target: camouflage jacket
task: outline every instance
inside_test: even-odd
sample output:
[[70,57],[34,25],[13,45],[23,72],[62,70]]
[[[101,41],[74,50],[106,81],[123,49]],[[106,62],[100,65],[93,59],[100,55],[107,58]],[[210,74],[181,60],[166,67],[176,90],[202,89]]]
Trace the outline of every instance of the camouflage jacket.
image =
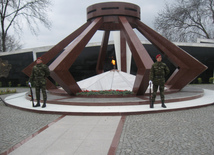
[[149,79],[153,81],[156,79],[165,79],[165,75],[166,76],[168,75],[170,71],[166,64],[162,62],[155,62],[152,66],[151,70],[150,71],[150,75]]
[[49,76],[50,74],[49,67],[48,69],[47,65],[40,63],[42,64],[38,64],[34,66],[29,80],[31,82],[35,81],[36,82],[42,80],[42,81],[46,79],[45,78]]

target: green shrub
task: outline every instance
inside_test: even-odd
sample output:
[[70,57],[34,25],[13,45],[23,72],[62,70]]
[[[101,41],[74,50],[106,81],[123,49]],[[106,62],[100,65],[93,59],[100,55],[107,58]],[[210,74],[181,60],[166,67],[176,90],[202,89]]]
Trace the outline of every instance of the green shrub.
[[60,85],[56,82],[55,81],[55,86],[59,86]]
[[197,79],[199,84],[203,83],[202,82],[202,78],[199,78]]
[[12,86],[12,82],[10,80],[8,83],[9,88],[10,87]]
[[7,88],[8,89],[1,89],[0,91],[0,95],[8,94],[12,93],[16,93],[16,89],[12,90],[11,90]]
[[84,90],[86,91],[82,91],[78,93],[76,93],[77,97],[79,95],[84,95],[88,96],[93,95],[120,95],[124,96],[128,95],[133,94],[133,92],[126,90],[99,90],[101,91],[97,90],[93,90],[89,91],[90,90]]
[[213,84],[214,82],[214,77],[210,77],[209,79],[209,83]]

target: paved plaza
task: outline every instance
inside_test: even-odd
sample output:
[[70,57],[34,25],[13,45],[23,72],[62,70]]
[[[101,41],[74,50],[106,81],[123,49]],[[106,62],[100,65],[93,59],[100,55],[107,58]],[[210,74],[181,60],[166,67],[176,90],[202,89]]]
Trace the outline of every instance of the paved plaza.
[[[119,136],[117,148],[113,152],[117,155],[174,155],[214,155],[214,106],[212,105],[200,108],[168,112],[155,113],[151,114],[131,115],[123,116],[125,119],[123,127],[119,134],[116,130],[117,126],[122,116],[65,116],[53,114],[43,114],[25,111],[6,106],[0,101],[0,154],[7,154],[6,150],[11,154],[18,155],[27,148],[21,146],[35,144],[32,148],[36,149],[43,145],[42,141],[36,143],[32,141],[28,143],[28,140],[35,136],[39,141],[39,137],[43,138],[42,134],[48,133],[52,136],[54,136],[56,127],[60,127],[61,131],[65,130],[64,126],[69,126],[71,129],[72,124],[71,120],[74,121],[74,119],[81,122],[86,121],[83,131],[82,126],[84,124],[76,123],[77,126],[85,133],[90,130],[92,133],[83,140],[78,142],[83,144],[78,145],[79,149],[74,147],[72,150],[64,150],[57,153],[66,154],[90,154],[90,144],[86,143],[87,138],[91,138],[96,145],[91,147],[91,149],[94,149],[91,153],[100,155],[101,154],[112,154],[107,151],[113,147],[115,137]],[[66,130],[67,135],[65,134],[55,138],[60,140],[48,149],[44,148],[40,153],[30,152],[27,154],[51,154],[51,149],[61,149],[56,147],[56,144],[62,144],[61,141],[71,143],[78,139],[68,138],[69,132]],[[191,85],[194,87],[201,87],[207,89],[214,90],[214,84],[208,85]],[[28,91],[28,88],[20,88],[16,91],[21,92]],[[100,146],[98,142],[100,139],[105,141],[105,145]],[[71,123],[63,126],[62,122],[68,120]],[[10,151],[10,149],[15,146],[19,147],[13,151]],[[102,126],[102,132],[99,131],[97,125]],[[0,95],[3,99],[8,95]],[[79,130],[72,130],[77,134]],[[20,143],[25,141],[27,142],[22,145]],[[55,123],[58,126],[51,125]],[[44,129],[42,131],[38,133],[41,129]],[[34,135],[36,132],[39,135]],[[105,122],[107,126],[103,125]],[[75,133],[69,133],[71,134],[75,135]],[[109,146],[106,148],[102,146]],[[100,136],[104,138],[98,138]]]
[[[56,115],[44,114],[34,113],[26,111],[21,110],[7,106],[4,105],[3,102],[0,102],[0,149],[0,153],[1,153],[5,151],[29,137],[34,133],[36,132],[48,124],[60,117],[60,115]],[[16,88],[18,93],[24,91],[28,91],[28,88],[24,88],[18,89]],[[0,97],[3,99],[9,95],[1,95]]]
[[182,111],[168,112],[155,114],[135,115],[126,117],[126,119],[118,148],[116,154],[121,155],[180,155],[214,155],[214,106],[207,107],[196,109]]

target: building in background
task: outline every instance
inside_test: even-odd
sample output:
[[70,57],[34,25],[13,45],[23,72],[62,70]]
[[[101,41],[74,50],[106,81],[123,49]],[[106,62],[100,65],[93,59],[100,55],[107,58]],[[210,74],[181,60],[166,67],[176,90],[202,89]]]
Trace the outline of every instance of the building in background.
[[[11,65],[10,71],[8,77],[0,77],[0,80],[2,87],[7,87],[9,82],[12,83],[12,86],[18,86],[16,85],[26,86],[26,82],[30,79],[21,71],[25,68],[39,57],[49,50],[53,46],[47,46],[45,47],[41,47],[29,49],[25,49],[17,51],[0,53],[0,58],[3,61],[7,61],[9,65]],[[213,79],[214,75],[214,40],[202,39],[198,39],[197,43],[174,43],[208,67],[209,68],[205,71],[194,80],[193,79],[192,83],[199,83],[198,78],[201,78],[202,83],[210,83],[210,79]],[[98,58],[100,47],[101,43],[89,43],[84,49],[69,70],[77,82],[79,81],[95,75],[96,75],[96,66]],[[116,58],[115,51],[115,46],[113,41],[110,41],[108,45],[107,53],[104,67],[104,71],[107,71],[113,69],[111,62],[112,61],[112,57]],[[149,42],[147,41],[142,41],[142,43],[150,55],[155,62],[155,56],[160,53],[158,49]],[[130,69],[129,73],[135,75],[137,71],[137,67],[136,66],[133,58],[131,58]],[[172,74],[176,67],[162,54],[163,60],[169,67]]]

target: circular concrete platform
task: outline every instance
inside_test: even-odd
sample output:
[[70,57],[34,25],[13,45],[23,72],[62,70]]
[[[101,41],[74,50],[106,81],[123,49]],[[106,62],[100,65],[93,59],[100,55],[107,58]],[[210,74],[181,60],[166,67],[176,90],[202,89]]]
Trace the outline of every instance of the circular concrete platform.
[[171,93],[165,92],[165,101],[167,108],[162,108],[160,102],[160,98],[158,94],[156,100],[156,101],[153,109],[149,108],[149,95],[147,94],[144,96],[135,96],[111,98],[80,97],[74,97],[67,95],[48,93],[47,107],[45,108],[38,107],[36,108],[32,107],[32,101],[30,101],[29,92],[21,93],[9,96],[4,100],[8,105],[25,110],[42,113],[55,113],[59,114],[82,115],[117,115],[136,114],[158,112],[171,111],[175,110],[186,109],[204,106],[209,105],[214,103],[213,94],[214,96],[214,91],[205,89],[198,88],[194,88],[187,86],[179,92],[169,92]]

